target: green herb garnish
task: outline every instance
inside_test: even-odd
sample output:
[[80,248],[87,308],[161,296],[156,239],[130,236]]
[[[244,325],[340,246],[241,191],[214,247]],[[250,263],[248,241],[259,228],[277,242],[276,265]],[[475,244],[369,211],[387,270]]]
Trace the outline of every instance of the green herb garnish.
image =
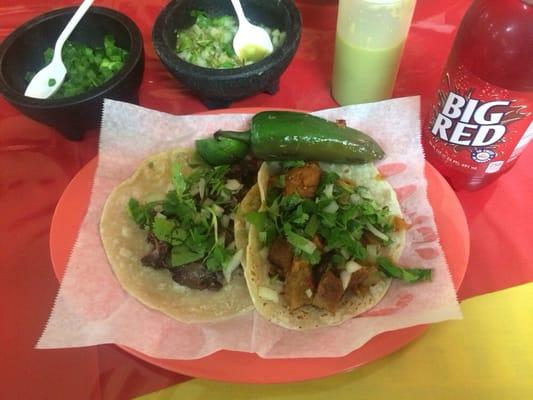
[[[317,233],[324,241],[327,249],[339,254],[345,262],[352,258],[357,261],[366,260],[367,256],[366,246],[362,244],[364,234],[372,235],[386,247],[392,243],[387,235],[394,230],[393,217],[387,207],[381,207],[367,195],[367,188],[352,185],[340,179],[339,175],[333,172],[323,172],[314,199],[305,199],[296,194],[285,196],[279,185],[269,187],[267,198],[267,209],[261,212],[255,212],[248,215],[247,220],[257,226],[259,231],[264,232],[265,245],[269,245],[276,236],[284,236],[294,246],[296,254],[316,265],[320,259],[310,244]],[[282,166],[285,170],[303,165],[299,162],[286,162]],[[373,231],[382,233],[381,239],[368,230],[371,225]]]
[[[62,85],[52,97],[57,98],[68,97],[83,93],[91,89],[101,85],[113,77],[123,66],[128,55],[128,51],[116,46],[115,39],[108,35],[104,37],[104,42],[102,47],[92,48],[84,44],[68,41],[65,44],[62,51],[62,58],[67,70],[67,74]],[[48,65],[52,60],[54,51],[51,47],[44,51],[44,62],[43,66]],[[35,73],[26,73],[26,79],[28,82],[32,79]],[[50,79],[47,84],[52,87],[57,83],[54,79]]]
[[[374,247],[387,248],[393,244],[392,235],[395,229],[394,218],[388,207],[379,205],[370,195],[368,188],[340,178],[337,173],[322,171],[319,185],[314,198],[303,198],[296,194],[285,195],[281,178],[273,180],[273,184],[269,186],[267,193],[266,209],[246,214],[246,220],[258,228],[260,241],[268,247],[276,237],[282,236],[291,244],[295,255],[306,260],[312,265],[320,264],[323,254],[328,253],[331,263],[342,268],[350,259],[367,265],[376,263],[382,274],[408,282],[416,282],[431,279],[431,270],[418,268],[405,269],[395,265],[390,259],[383,257],[375,258],[375,254],[368,254],[367,243],[371,239]],[[283,176],[289,169],[303,166],[304,162],[292,161],[280,163],[281,173],[278,178]],[[323,243],[324,249],[320,251],[315,241],[317,234]]]
[[384,257],[377,257],[377,264],[381,272],[386,276],[402,280],[410,283],[423,281],[427,281],[431,280],[432,276],[432,269],[416,268],[403,268],[396,265],[388,258]]
[[171,247],[170,263],[172,267],[177,267],[197,261],[202,263],[211,271],[223,271],[233,265],[235,253],[233,223],[228,222],[234,218],[233,213],[238,201],[233,192],[226,187],[227,181],[228,166],[209,167],[197,167],[192,174],[185,176],[182,172],[180,165],[174,164],[171,168],[171,181],[174,188],[168,192],[162,201],[146,203],[141,203],[134,198],[130,199],[128,205],[129,213],[138,226],[153,233],[158,240],[168,243]]

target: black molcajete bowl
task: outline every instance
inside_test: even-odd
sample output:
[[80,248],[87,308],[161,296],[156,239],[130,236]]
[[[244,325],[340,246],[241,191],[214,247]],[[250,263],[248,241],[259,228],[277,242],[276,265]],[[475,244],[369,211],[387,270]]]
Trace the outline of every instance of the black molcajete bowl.
[[300,15],[292,0],[241,0],[245,13],[252,23],[260,24],[286,32],[286,37],[281,46],[263,60],[247,66],[229,69],[215,69],[196,66],[180,59],[176,52],[177,31],[191,26],[195,19],[190,15],[192,10],[203,10],[210,16],[235,15],[230,1],[194,0],[173,0],[165,7],[156,20],[152,33],[153,45],[162,62],[171,73],[175,77],[199,96],[202,101],[210,108],[226,107],[233,101],[261,92],[277,93],[280,77],[289,64],[295,53],[299,43],[301,30],[301,20]]
[[109,98],[133,102],[137,102],[138,92],[144,69],[144,53],[141,33],[133,21],[125,15],[110,9],[92,6],[71,35],[69,40],[85,44],[93,48],[102,46],[105,34],[115,37],[116,45],[129,51],[129,55],[122,69],[106,83],[76,96],[54,99],[36,99],[23,96],[28,82],[24,79],[27,72],[35,72],[43,67],[43,53],[49,47],[53,47],[59,35],[75,11],[75,7],[71,7],[52,11],[37,17],[22,25],[9,35],[0,46],[0,92],[6,99],[23,113],[34,119],[57,128],[66,137],[73,140],[80,139],[86,130],[98,126],[101,119],[103,98]]

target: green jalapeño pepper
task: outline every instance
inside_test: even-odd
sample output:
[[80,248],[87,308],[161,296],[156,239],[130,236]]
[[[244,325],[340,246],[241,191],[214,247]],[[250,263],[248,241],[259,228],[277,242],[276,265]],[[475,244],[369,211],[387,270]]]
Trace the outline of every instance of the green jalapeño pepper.
[[236,163],[245,158],[249,151],[249,145],[245,142],[224,137],[219,139],[211,138],[196,140],[196,151],[206,163],[213,166],[224,165],[230,165]]
[[[216,160],[226,163],[234,162],[239,155],[237,151],[233,153],[227,149],[234,147],[242,152],[242,147],[237,147],[236,142],[245,143],[257,158],[265,160],[297,160],[322,161],[336,163],[366,163],[383,157],[384,153],[378,144],[369,136],[355,129],[308,114],[288,111],[267,111],[256,114],[252,119],[250,130],[246,132],[217,131],[214,139],[204,139],[211,141],[209,146],[203,145],[199,146],[197,140],[197,151],[205,161]],[[224,144],[223,139],[234,141],[233,145]]]

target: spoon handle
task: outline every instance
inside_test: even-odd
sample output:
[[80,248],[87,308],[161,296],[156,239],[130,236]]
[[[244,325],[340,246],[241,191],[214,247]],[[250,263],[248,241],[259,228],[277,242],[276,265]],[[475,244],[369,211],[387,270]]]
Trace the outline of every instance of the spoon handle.
[[78,8],[61,33],[56,42],[54,52],[54,58],[58,57],[61,58],[61,54],[62,48],[64,44],[68,38],[79,22],[83,17],[94,1],[95,0],[84,0]]
[[245,16],[240,0],[231,0],[231,2],[235,10],[239,22],[239,26],[242,26],[249,23],[249,22]]

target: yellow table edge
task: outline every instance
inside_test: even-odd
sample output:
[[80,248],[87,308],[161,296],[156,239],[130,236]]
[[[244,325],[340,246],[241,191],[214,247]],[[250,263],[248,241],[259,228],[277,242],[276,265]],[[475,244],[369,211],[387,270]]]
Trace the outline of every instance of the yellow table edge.
[[533,282],[523,285],[465,300],[461,306],[464,316],[464,320],[443,322],[434,325],[421,337],[399,351],[373,363],[350,372],[308,382],[272,385],[248,385],[217,382],[200,379],[193,379],[138,398],[142,400],[194,399],[226,399],[303,400],[326,399],[344,400],[363,399],[408,399],[412,400],[445,399],[522,399],[533,398]]

